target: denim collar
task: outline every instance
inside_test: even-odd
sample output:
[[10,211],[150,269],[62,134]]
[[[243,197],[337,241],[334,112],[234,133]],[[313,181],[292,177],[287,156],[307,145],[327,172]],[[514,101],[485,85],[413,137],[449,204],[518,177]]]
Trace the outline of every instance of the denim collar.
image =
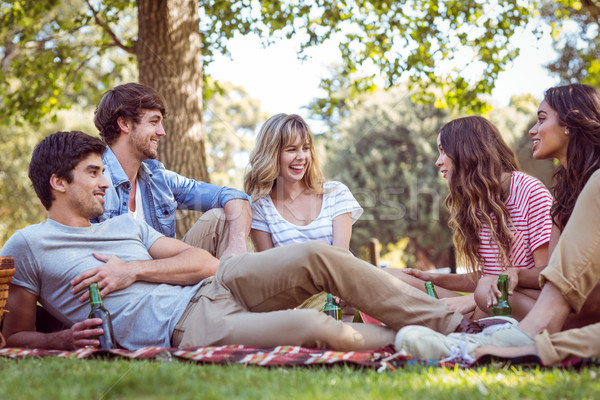
[[[102,157],[105,166],[110,172],[110,177],[112,180],[113,187],[118,187],[123,184],[130,189],[131,183],[129,179],[116,156],[110,147],[108,145]],[[138,177],[146,182],[152,176],[152,173],[146,164],[142,162],[138,171]]]

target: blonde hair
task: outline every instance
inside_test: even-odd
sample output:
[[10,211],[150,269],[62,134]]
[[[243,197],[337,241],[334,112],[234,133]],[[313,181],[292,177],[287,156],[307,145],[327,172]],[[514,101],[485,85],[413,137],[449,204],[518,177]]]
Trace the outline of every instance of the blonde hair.
[[313,143],[313,138],[307,123],[298,115],[280,113],[269,118],[262,126],[258,134],[255,146],[250,156],[250,169],[244,177],[244,189],[251,197],[254,202],[270,194],[280,172],[279,157],[282,150],[287,146],[294,143],[296,136],[300,136],[301,140],[309,145],[311,158],[302,180],[306,187],[311,191],[322,195],[324,178],[320,169]]

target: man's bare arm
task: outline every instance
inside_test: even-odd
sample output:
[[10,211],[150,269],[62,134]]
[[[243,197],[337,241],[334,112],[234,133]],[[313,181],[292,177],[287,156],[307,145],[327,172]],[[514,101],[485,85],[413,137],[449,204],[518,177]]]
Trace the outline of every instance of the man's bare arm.
[[[149,250],[152,260],[126,262],[115,256],[94,253],[96,258],[106,263],[86,271],[72,280],[72,293],[78,293],[85,290],[92,283],[97,283],[102,297],[110,293],[127,287],[137,281],[143,281],[181,285],[193,285],[205,278],[214,275],[219,264],[219,260],[203,249],[197,248],[178,240],[166,237],[161,237],[153,244]],[[80,301],[86,301],[90,294],[86,291],[80,296]]]
[[96,327],[103,322],[99,319],[87,319],[74,325],[68,329],[52,333],[45,333],[37,332],[35,328],[36,317],[37,297],[20,286],[10,285],[6,307],[8,311],[5,315],[3,327],[3,334],[9,347],[17,347],[70,350],[88,346],[99,346],[99,341],[92,338],[103,333],[102,329]]
[[229,232],[227,240],[227,246],[222,255],[229,254],[243,254],[247,252],[247,239],[250,231],[252,220],[252,211],[249,201],[242,199],[234,199],[227,202],[223,208],[229,228]]

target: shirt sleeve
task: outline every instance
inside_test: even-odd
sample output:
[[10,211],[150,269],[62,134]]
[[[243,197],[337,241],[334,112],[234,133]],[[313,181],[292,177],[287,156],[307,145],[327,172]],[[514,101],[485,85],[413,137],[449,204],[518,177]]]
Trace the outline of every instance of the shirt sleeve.
[[264,232],[272,233],[266,216],[265,207],[267,206],[267,202],[266,197],[255,202],[252,206],[253,216],[251,228],[257,230],[266,231]]
[[552,229],[552,220],[550,215],[550,211],[553,199],[548,190],[540,184],[533,187],[530,193],[529,200],[529,206],[527,212],[527,217],[531,251],[533,252],[539,247],[549,242]]
[[346,185],[340,182],[331,182],[335,187],[332,194],[334,198],[334,211],[332,217],[334,218],[339,215],[350,212],[354,224],[363,213],[363,209],[352,194]]
[[247,201],[251,204],[250,196],[240,190],[199,181],[182,176],[172,171],[165,170],[165,177],[169,184],[176,200],[180,208],[194,210],[203,212],[215,208],[223,208],[228,201],[235,199],[242,199]]
[[137,224],[140,231],[141,238],[142,242],[147,249],[150,249],[156,240],[157,240],[161,237],[165,236],[143,221],[138,220],[134,218],[129,217],[133,223]]
[[12,284],[22,287],[35,296],[39,296],[41,286],[39,278],[39,267],[37,261],[32,252],[23,233],[17,230],[5,244],[0,252],[0,256],[10,256],[14,258],[15,274],[12,280]]

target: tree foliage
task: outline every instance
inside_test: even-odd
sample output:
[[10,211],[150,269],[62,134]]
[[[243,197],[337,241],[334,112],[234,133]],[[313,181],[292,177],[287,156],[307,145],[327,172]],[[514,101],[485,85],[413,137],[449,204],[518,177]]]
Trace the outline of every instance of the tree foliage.
[[406,88],[397,88],[386,92],[381,91],[365,98],[351,110],[351,115],[343,119],[341,127],[327,142],[328,159],[325,167],[326,177],[346,183],[364,209],[364,214],[354,225],[351,247],[355,250],[366,244],[371,237],[375,237],[384,245],[393,244],[406,237],[410,238],[404,261],[413,267],[417,262],[421,268],[448,266],[450,260],[448,251],[452,245],[447,220],[448,216],[444,203],[447,193],[447,187],[435,165],[437,154],[436,137],[440,127],[448,118],[448,114],[430,104],[414,103]]
[[45,211],[38,200],[30,184],[28,176],[28,167],[33,147],[42,137],[36,132],[28,131],[22,127],[9,129],[0,126],[0,185],[0,248],[15,230],[36,222],[41,222],[45,216]]
[[[438,105],[480,112],[488,109],[486,102],[481,99],[480,94],[490,94],[498,75],[519,53],[507,44],[517,28],[525,25],[533,11],[525,1],[445,1],[411,0],[403,2],[385,1],[358,1],[336,2],[334,6],[328,6],[326,1],[316,1],[325,10],[317,16],[305,20],[310,39],[304,45],[316,44],[323,37],[331,37],[338,34],[342,37],[340,48],[344,63],[331,78],[322,79],[321,86],[329,95],[315,102],[313,109],[328,118],[349,106],[358,93],[370,91],[382,86],[388,88],[407,80],[422,100],[437,101]],[[442,97],[434,98],[431,91],[423,90],[432,87],[441,88]]]
[[0,124],[0,247],[18,229],[45,220],[46,212],[35,194],[28,177],[28,167],[34,146],[47,135],[58,130],[64,130],[66,125],[71,130],[80,130],[86,132],[93,132],[93,125],[91,112],[86,112],[79,107],[75,107],[70,110],[60,112],[54,122],[43,120],[44,124],[40,127],[28,125],[6,127]]
[[600,87],[600,2],[589,0],[542,0],[540,11],[545,21],[552,27],[553,44],[555,49],[559,54],[558,59],[547,65],[548,69],[559,76],[565,83],[586,83],[596,87]]
[[553,186],[552,177],[554,170],[554,160],[537,160],[533,159],[531,137],[528,132],[532,126],[536,123],[539,100],[533,95],[528,95],[523,95],[513,96],[509,102],[508,106],[494,109],[489,113],[488,118],[499,130],[507,144],[512,148],[516,155],[520,166],[523,171],[539,179],[549,188]]
[[243,178],[249,154],[254,145],[254,134],[258,126],[268,119],[269,115],[261,109],[260,101],[249,96],[244,88],[226,82],[217,84],[221,88],[205,101],[204,122],[204,127],[207,137],[207,163],[212,183],[239,188],[243,188]]
[[[58,110],[68,108],[75,104],[93,104],[101,92],[121,77],[122,70],[131,62],[131,58],[113,50],[114,46],[99,27],[94,24],[92,15],[86,11],[84,1],[80,0],[63,1],[50,0],[46,1],[5,1],[0,3],[0,67],[2,72],[0,79],[1,105],[4,111],[0,125],[38,124],[44,116],[49,114],[55,117]],[[120,22],[121,30],[131,32],[126,17]],[[114,20],[122,9],[115,6],[120,2],[115,2]]]
[[[411,0],[401,2],[390,0],[329,2],[324,0],[304,1],[198,0],[199,28],[202,41],[202,61],[205,66],[217,52],[226,53],[228,40],[239,34],[257,33],[267,41],[279,36],[302,37],[301,51],[331,38],[341,41],[339,46],[343,59],[343,82],[323,81],[324,88],[337,84],[348,85],[351,94],[376,89],[376,76],[382,76],[386,87],[399,83],[404,77],[421,86],[443,86],[447,103],[480,109],[485,105],[477,96],[482,93],[490,93],[498,74],[517,53],[508,49],[507,43],[517,27],[525,24],[532,11],[519,0],[501,0],[491,3],[478,0],[455,1]],[[1,2],[2,78],[0,88],[4,94],[4,112],[20,120],[37,121],[43,115],[91,96],[95,100],[99,91],[105,89],[118,79],[125,64],[133,62],[147,44],[138,37],[138,24],[150,10],[138,8],[139,2],[123,0],[50,0],[41,2],[12,0]],[[190,1],[156,0],[158,11],[181,7]],[[478,65],[477,78],[470,81],[473,71],[463,74],[465,51],[468,64]],[[151,33],[158,34],[158,27],[149,27]],[[334,97],[330,102],[345,101]],[[459,64],[448,64],[455,59]]]

